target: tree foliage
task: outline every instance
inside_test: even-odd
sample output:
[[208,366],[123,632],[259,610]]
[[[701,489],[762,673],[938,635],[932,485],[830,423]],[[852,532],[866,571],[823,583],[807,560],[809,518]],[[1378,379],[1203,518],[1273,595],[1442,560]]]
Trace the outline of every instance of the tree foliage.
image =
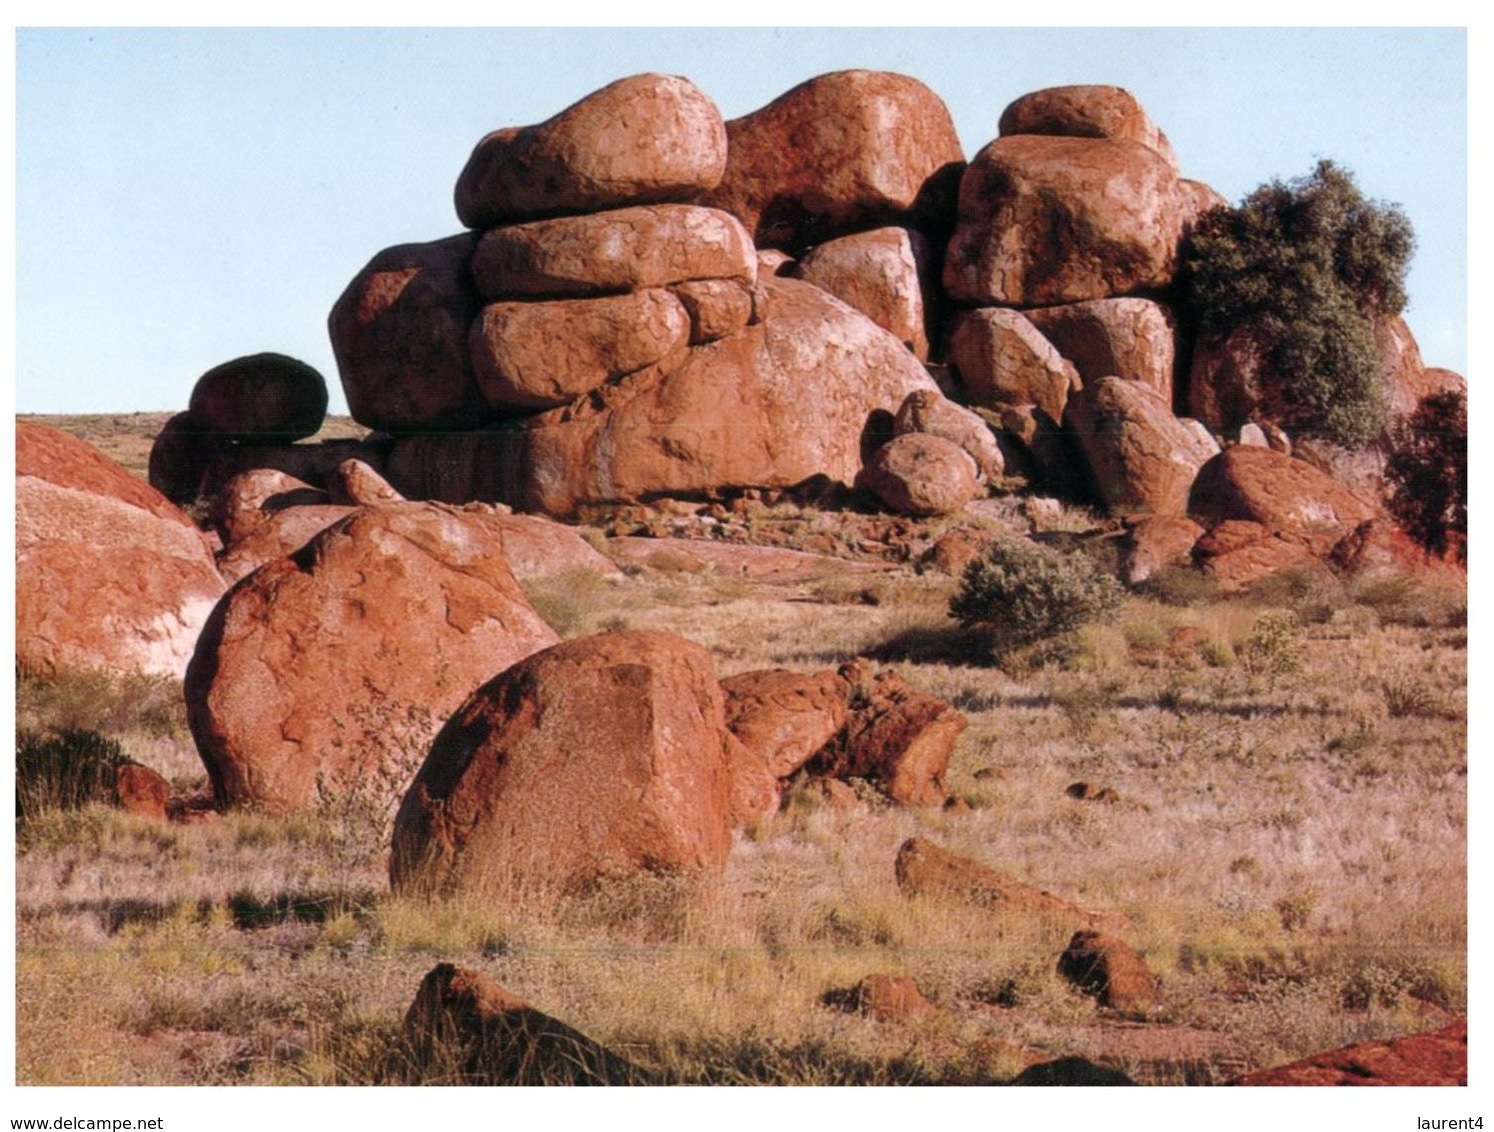
[[1428,551],[1442,557],[1455,542],[1460,559],[1466,558],[1467,504],[1467,408],[1465,395],[1454,390],[1426,396],[1411,416],[1396,429],[1385,473],[1392,490],[1389,508],[1402,527]]
[[1406,303],[1404,280],[1414,246],[1413,229],[1400,207],[1365,199],[1348,171],[1324,159],[1310,175],[1287,182],[1273,181],[1253,191],[1238,208],[1216,208],[1204,214],[1184,244],[1181,276],[1186,300],[1204,336],[1222,336],[1246,326],[1264,347],[1267,364],[1283,379],[1309,426],[1344,444],[1359,445],[1377,434],[1382,426],[1379,353],[1375,339],[1375,320],[1399,313]]

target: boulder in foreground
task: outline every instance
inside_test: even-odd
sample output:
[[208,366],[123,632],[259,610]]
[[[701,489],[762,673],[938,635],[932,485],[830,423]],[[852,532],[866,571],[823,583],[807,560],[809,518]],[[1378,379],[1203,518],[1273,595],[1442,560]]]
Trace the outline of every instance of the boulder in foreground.
[[290,554],[261,566],[229,592],[207,623],[185,678],[189,725],[220,805],[253,803],[279,813],[357,794],[378,807],[394,804],[409,783],[431,737],[455,708],[493,672],[558,640],[521,593],[504,557],[502,520],[489,509],[460,510],[438,504],[398,503],[355,510]]
[[721,871],[730,848],[735,786],[721,691],[710,654],[694,643],[663,633],[626,631],[567,641],[517,663],[478,689],[444,726],[400,807],[394,832],[391,878],[396,891],[458,892],[498,899],[539,891],[580,891],[601,881],[646,873],[704,876]]

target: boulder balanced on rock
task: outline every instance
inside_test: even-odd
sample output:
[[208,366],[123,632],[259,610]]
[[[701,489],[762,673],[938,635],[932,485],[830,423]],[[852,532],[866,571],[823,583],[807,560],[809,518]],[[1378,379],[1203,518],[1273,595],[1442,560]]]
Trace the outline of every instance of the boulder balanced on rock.
[[623,205],[684,201],[719,184],[727,159],[727,138],[721,116],[713,101],[687,79],[659,74],[644,74],[621,79],[593,93],[540,125],[496,130],[479,141],[456,185],[456,209],[463,224],[478,229],[546,216],[589,212]]
[[781,248],[797,254],[805,248],[856,231],[891,224],[938,232],[947,231],[948,211],[964,158],[953,123],[941,99],[916,79],[888,72],[853,70],[821,75],[798,86],[753,113],[726,123],[729,157],[720,186],[700,201],[739,216],[759,246]]

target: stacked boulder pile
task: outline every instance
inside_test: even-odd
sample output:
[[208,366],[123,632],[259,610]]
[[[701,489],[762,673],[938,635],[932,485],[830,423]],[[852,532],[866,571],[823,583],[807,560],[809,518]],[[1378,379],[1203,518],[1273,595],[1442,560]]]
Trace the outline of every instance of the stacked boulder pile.
[[[330,329],[349,404],[358,420],[392,435],[385,473],[410,497],[490,501],[564,518],[586,505],[675,497],[708,498],[751,488],[783,488],[818,479],[850,484],[875,438],[868,422],[889,422],[909,394],[937,388],[906,339],[927,339],[913,268],[891,284],[904,290],[896,336],[813,284],[760,272],[756,232],[773,231],[793,247],[865,224],[926,215],[926,185],[960,158],[947,113],[931,93],[910,79],[855,72],[813,81],[754,116],[727,125],[712,102],[684,78],[645,74],[613,83],[538,126],[495,131],[479,142],[457,183],[455,204],[470,234],[379,253],[333,306]],[[881,141],[875,127],[882,107],[943,118],[936,148],[922,129]],[[912,234],[893,249],[862,254],[868,262],[909,261]],[[841,131],[847,114],[860,126]]]
[[[161,437],[160,486],[185,491],[228,476],[201,476],[201,461],[242,473],[256,460],[321,487],[340,461],[356,455],[410,499],[490,503],[568,520],[595,506],[731,498],[748,491],[798,489],[914,516],[955,514],[1005,476],[1104,509],[1127,531],[1127,581],[1138,582],[1170,564],[1195,565],[1232,590],[1293,564],[1418,563],[1415,549],[1383,515],[1387,431],[1429,392],[1464,387],[1459,375],[1425,367],[1403,320],[1378,318],[1386,433],[1367,447],[1347,451],[1314,436],[1248,330],[1199,339],[1177,302],[1180,244],[1199,217],[1224,199],[1182,173],[1170,143],[1130,93],[1112,86],[1057,87],[1021,96],[1000,115],[999,136],[966,163],[946,107],[925,85],[899,74],[852,70],[816,77],[733,122],[687,79],[651,73],[618,80],[539,125],[499,129],[479,141],[455,185],[461,234],[382,250],[354,278],[333,307],[328,326],[351,412],[375,434],[353,450],[271,442],[278,420],[250,436],[231,434],[196,404]],[[1272,497],[1222,505],[1217,483],[1244,478]],[[1328,508],[1328,526],[1276,520]],[[1347,491],[1362,505],[1331,503]]]

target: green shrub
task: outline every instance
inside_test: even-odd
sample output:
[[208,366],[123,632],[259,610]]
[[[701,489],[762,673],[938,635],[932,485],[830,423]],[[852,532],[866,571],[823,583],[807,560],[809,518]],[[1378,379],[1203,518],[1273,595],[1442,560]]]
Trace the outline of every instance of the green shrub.
[[130,762],[117,742],[90,730],[66,729],[50,735],[22,731],[17,738],[16,772],[16,806],[18,818],[30,818],[47,811],[79,809],[91,803],[111,801],[117,769]]
[[1357,446],[1377,435],[1383,424],[1380,391],[1380,359],[1374,331],[1375,319],[1400,313],[1406,302],[1404,278],[1415,243],[1411,225],[1399,207],[1365,199],[1348,171],[1325,159],[1309,175],[1289,182],[1273,181],[1252,192],[1238,208],[1219,207],[1204,214],[1183,245],[1180,272],[1186,302],[1203,336],[1219,338],[1245,327],[1262,347],[1267,365],[1285,381],[1297,417],[1291,423],[1323,433],[1344,445]]
[[1062,637],[1118,608],[1124,591],[1115,578],[1102,572],[1083,555],[1068,555],[1026,542],[1002,540],[966,568],[959,590],[950,601],[949,612],[964,628],[989,630],[993,652],[1001,659],[1036,643]]
[[1391,452],[1386,464],[1386,478],[1392,489],[1389,509],[1406,532],[1428,551],[1441,557],[1455,544],[1460,560],[1466,560],[1467,504],[1467,403],[1463,393],[1448,391],[1424,397],[1413,414],[1393,434]]

